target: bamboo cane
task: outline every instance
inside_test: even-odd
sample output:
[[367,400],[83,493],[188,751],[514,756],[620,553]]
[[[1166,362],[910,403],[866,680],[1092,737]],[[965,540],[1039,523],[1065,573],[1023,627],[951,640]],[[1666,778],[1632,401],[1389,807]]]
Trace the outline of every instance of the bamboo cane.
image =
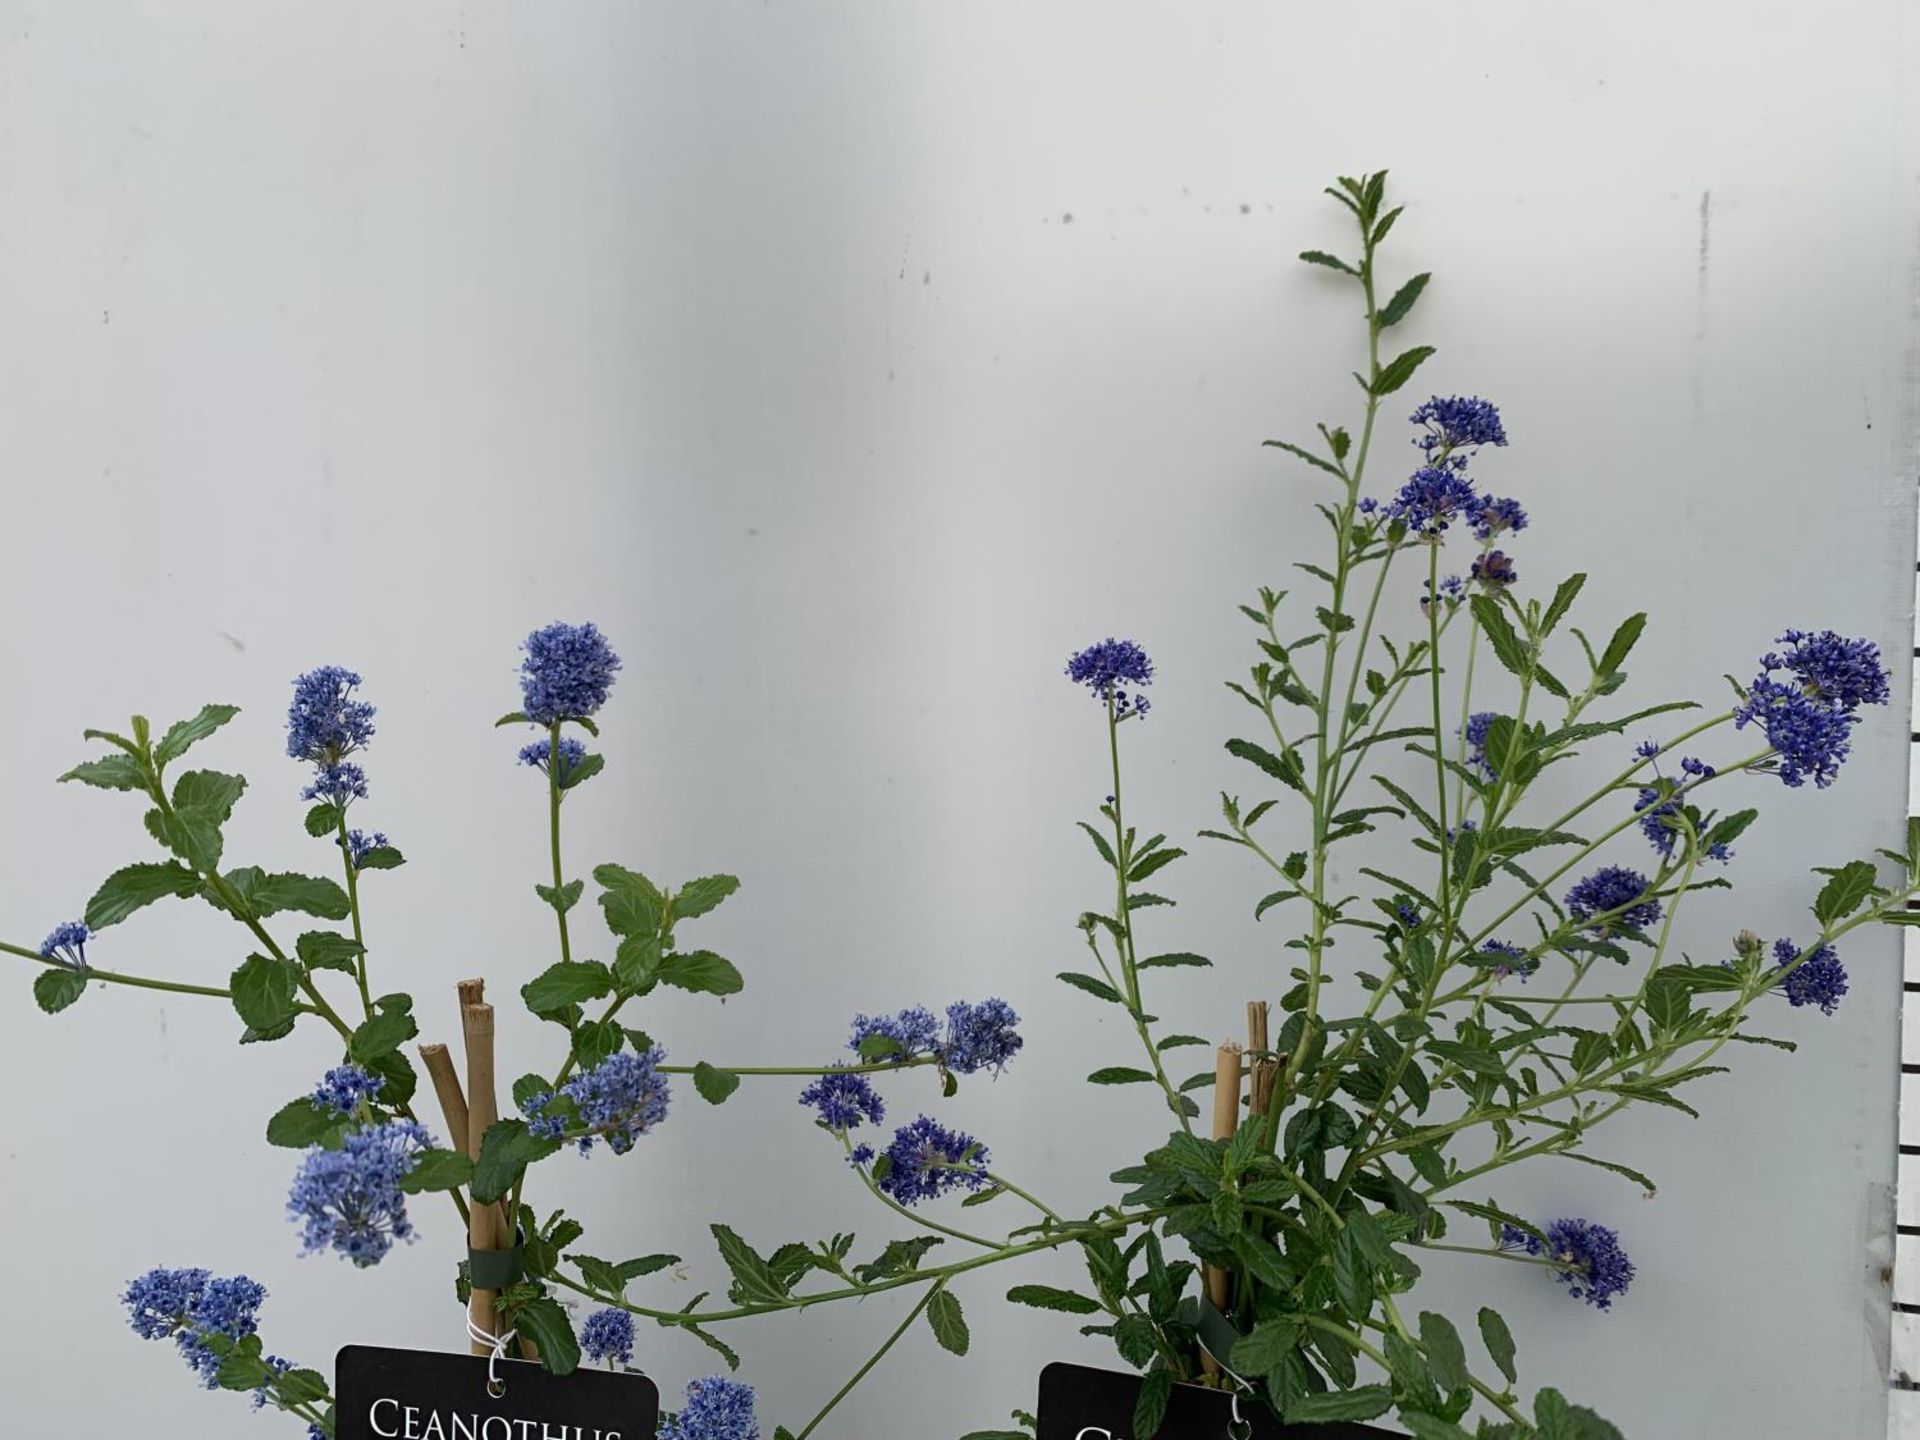
[[[1242,1086],[1241,1082],[1243,1051],[1239,1043],[1228,1041],[1220,1045],[1216,1054],[1216,1072],[1214,1092],[1213,1135],[1215,1139],[1231,1138],[1238,1126]],[[1205,1268],[1205,1281],[1209,1297],[1215,1307],[1224,1313],[1230,1301],[1230,1276],[1225,1270],[1208,1264]],[[1221,1368],[1211,1355],[1203,1352],[1202,1362],[1205,1375],[1217,1379]]]

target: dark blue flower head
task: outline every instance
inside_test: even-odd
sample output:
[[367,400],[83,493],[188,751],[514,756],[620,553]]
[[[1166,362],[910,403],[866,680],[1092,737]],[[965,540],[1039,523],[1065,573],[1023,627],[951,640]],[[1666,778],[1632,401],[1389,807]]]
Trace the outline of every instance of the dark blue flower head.
[[1483,541],[1490,540],[1499,534],[1524,530],[1529,523],[1527,514],[1518,501],[1511,497],[1484,497],[1480,504],[1474,528],[1475,536]]
[[572,1102],[572,1116],[553,1111],[553,1094],[532,1095],[522,1106],[534,1134],[555,1138],[565,1135],[577,1137],[581,1153],[590,1153],[595,1138],[603,1139],[616,1155],[631,1151],[636,1141],[664,1119],[670,1102],[669,1078],[658,1070],[666,1057],[663,1048],[656,1046],[638,1054],[622,1050],[569,1080],[558,1092]]
[[364,1103],[375,1099],[385,1083],[384,1077],[372,1074],[358,1065],[346,1064],[329,1070],[311,1095],[311,1102],[316,1109],[332,1112],[343,1118],[356,1114]]
[[1596,871],[1575,884],[1565,897],[1566,908],[1573,918],[1601,935],[1620,928],[1643,930],[1657,922],[1662,914],[1662,904],[1648,894],[1652,884],[1644,875],[1627,867],[1609,866]]
[[844,1133],[858,1127],[865,1120],[879,1125],[884,1119],[884,1102],[865,1075],[837,1067],[814,1079],[800,1094],[798,1103],[815,1107],[821,1124],[831,1130]]
[[396,1240],[410,1241],[414,1235],[400,1183],[417,1165],[420,1152],[433,1143],[424,1128],[412,1121],[398,1120],[348,1133],[338,1150],[315,1146],[306,1151],[288,1196],[288,1218],[304,1224],[303,1253],[312,1254],[332,1248],[360,1268],[376,1264],[388,1254]]
[[1802,960],[1802,953],[1790,940],[1783,938],[1775,942],[1773,953],[1778,969],[1793,967],[1784,982],[1783,991],[1792,1007],[1815,1005],[1826,1015],[1832,1015],[1848,990],[1848,979],[1846,971],[1833,947],[1826,944],[1820,945]]
[[879,1188],[898,1202],[909,1206],[956,1189],[978,1190],[989,1182],[987,1149],[966,1134],[948,1129],[924,1114],[898,1130],[884,1155],[890,1164],[876,1182]]
[[1440,537],[1455,520],[1473,521],[1478,514],[1479,500],[1470,480],[1456,469],[1431,464],[1415,472],[1387,506],[1389,517],[1405,524],[1410,531],[1431,538]]
[[388,837],[382,832],[367,833],[353,828],[347,833],[346,846],[348,858],[353,868],[357,871],[361,868],[368,851],[377,848],[387,848],[390,844]]
[[1609,1309],[1614,1298],[1625,1292],[1634,1277],[1636,1269],[1620,1247],[1617,1231],[1577,1218],[1555,1220],[1545,1227],[1546,1243],[1514,1226],[1503,1227],[1502,1248],[1521,1250],[1552,1260],[1556,1266],[1556,1278],[1566,1285],[1569,1295],[1603,1311]]
[[625,1366],[631,1363],[635,1342],[635,1327],[632,1313],[622,1309],[608,1307],[599,1309],[588,1315],[580,1330],[579,1339],[582,1350],[589,1359]]
[[1634,753],[1637,758],[1643,760],[1650,760],[1656,758],[1661,752],[1662,748],[1658,741],[1648,740],[1637,746]]
[[1517,976],[1523,983],[1539,969],[1540,961],[1529,956],[1527,951],[1518,945],[1498,940],[1488,940],[1481,947],[1482,953],[1503,956],[1504,960],[1489,967],[1489,974],[1496,979],[1504,979]]
[[368,792],[366,775],[361,767],[352,763],[319,766],[316,770],[314,781],[301,793],[301,798],[344,807],[353,800],[366,798]]
[[941,1061],[949,1070],[960,1073],[971,1073],[988,1068],[998,1071],[1022,1048],[1024,1040],[1015,1030],[1020,1018],[1004,1000],[990,998],[977,1004],[960,1001],[948,1006],[946,1035],[941,1050]]
[[1770,652],[1760,659],[1763,674],[1786,670],[1796,677],[1810,695],[1840,709],[1851,711],[1865,704],[1886,704],[1889,698],[1889,676],[1876,643],[1866,639],[1846,639],[1830,629],[1812,633],[1789,629],[1776,642],[1788,647],[1785,653]]
[[935,1051],[939,1041],[939,1021],[931,1011],[922,1007],[910,1007],[893,1016],[869,1016],[858,1013],[854,1019],[848,1049],[858,1054],[863,1053],[863,1043],[872,1037],[882,1037],[893,1042],[894,1048],[876,1058],[898,1064]]
[[361,675],[338,666],[321,666],[294,679],[294,693],[287,717],[287,754],[293,758],[324,766],[335,765],[346,756],[366,746],[374,734],[375,707],[352,697],[361,680]]
[[1492,403],[1477,397],[1447,397],[1433,396],[1410,416],[1412,423],[1426,427],[1427,434],[1416,438],[1414,443],[1431,456],[1436,450],[1444,452],[1484,445],[1506,446],[1508,442],[1498,410]]
[[[588,752],[584,742],[567,736],[559,742],[559,772],[557,778],[564,786],[574,770],[586,759]],[[549,738],[542,738],[523,747],[518,754],[519,763],[539,769],[544,773],[552,774],[550,767],[551,743]]]
[[258,1311],[266,1296],[265,1288],[245,1276],[214,1278],[204,1269],[171,1270],[156,1269],[132,1282],[122,1297],[135,1333],[146,1339],[173,1338],[183,1358],[208,1390],[217,1388],[221,1358],[208,1343],[215,1334],[233,1342],[258,1332]]
[[662,1417],[657,1440],[760,1440],[754,1410],[754,1391],[751,1387],[722,1376],[713,1376],[690,1381],[686,1388],[685,1403],[679,1412]]
[[598,628],[590,623],[575,625],[557,622],[532,633],[524,643],[525,657],[522,664],[523,711],[531,721],[544,725],[592,716],[607,700],[613,680],[622,663]]
[[1812,633],[1790,630],[1779,638],[1789,649],[1761,656],[1761,670],[1735,714],[1736,728],[1759,725],[1777,755],[1769,764],[1786,785],[1798,787],[1810,776],[1819,789],[1831,785],[1850,750],[1850,738],[1861,704],[1885,704],[1889,698],[1888,677],[1877,646],[1868,640],[1848,640],[1831,631]]
[[[1141,647],[1131,641],[1108,638],[1077,653],[1070,658],[1064,673],[1075,683],[1087,686],[1096,698],[1110,705],[1117,719],[1124,719],[1131,715],[1145,716],[1151,703],[1136,691],[1152,682],[1154,671],[1153,663]],[[1134,686],[1132,692],[1123,687]]]
[[1493,549],[1474,559],[1470,567],[1470,579],[1489,593],[1510,587],[1517,579],[1517,572],[1510,557],[1500,550]]
[[1466,765],[1492,779],[1498,779],[1498,774],[1486,755],[1485,750],[1490,733],[1491,724],[1498,716],[1496,712],[1477,712],[1470,715],[1462,731],[1467,747]]
[[58,926],[44,939],[39,952],[43,958],[57,960],[69,968],[79,970],[86,969],[85,944],[92,937],[89,929],[83,922],[73,921]]

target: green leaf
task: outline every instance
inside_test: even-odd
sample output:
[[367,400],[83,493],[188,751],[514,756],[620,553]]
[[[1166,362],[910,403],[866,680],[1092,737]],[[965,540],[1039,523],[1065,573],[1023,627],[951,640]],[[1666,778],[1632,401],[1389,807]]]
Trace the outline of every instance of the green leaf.
[[1279,448],[1313,466],[1341,479],[1345,478],[1343,471],[1336,465],[1300,446],[1289,442],[1271,439],[1262,442],[1264,447]]
[[558,786],[561,791],[569,791],[601,772],[606,766],[605,756],[596,753],[584,755],[578,762],[570,765],[563,764]]
[[561,1147],[561,1140],[531,1135],[523,1120],[498,1121],[486,1131],[471,1183],[473,1201],[482,1204],[494,1203],[508,1194],[528,1165],[550,1156]]
[[147,787],[146,775],[140,763],[133,756],[121,754],[83,762],[58,777],[60,782],[77,781],[98,788],[125,791],[144,791]]
[[1507,1324],[1499,1314],[1490,1308],[1483,1308],[1479,1311],[1478,1322],[1483,1343],[1494,1363],[1509,1384],[1517,1383],[1517,1372],[1514,1364],[1515,1344]]
[[152,809],[145,818],[148,832],[193,868],[205,872],[218,868],[222,850],[221,829],[246,785],[244,777],[209,771],[193,771],[182,775],[176,783],[171,810]]
[[538,1348],[543,1369],[558,1376],[568,1375],[578,1368],[581,1356],[577,1339],[564,1309],[552,1298],[543,1296],[516,1307],[513,1318],[516,1331]]
[[1289,751],[1288,756],[1284,759],[1253,743],[1242,739],[1231,739],[1224,744],[1228,752],[1255,765],[1270,776],[1293,789],[1306,793],[1303,772],[1299,759]]
[[1062,972],[1055,977],[1070,985],[1111,1003],[1126,1004],[1125,1000],[1111,985],[1095,977],[1077,972]]
[[230,986],[233,1007],[249,1028],[263,1036],[290,1024],[297,1014],[294,1008],[295,978],[292,968],[283,961],[256,954],[248,957],[232,974]]
[[1129,1084],[1136,1083],[1154,1083],[1155,1077],[1149,1072],[1135,1068],[1115,1066],[1099,1069],[1087,1076],[1088,1083],[1099,1085]]
[[1568,612],[1586,582],[1587,576],[1583,573],[1574,573],[1561,582],[1550,602],[1540,624],[1539,633],[1543,636],[1551,633]]
[[41,1009],[49,1015],[58,1013],[76,1002],[85,991],[87,984],[86,972],[61,966],[57,968],[49,968],[36,977],[32,986],[35,999]]
[[181,755],[194,743],[209,736],[241,712],[238,706],[206,704],[192,719],[177,722],[169,727],[154,750],[155,765],[162,768]]
[[599,899],[609,929],[621,936],[651,935],[660,931],[665,905],[664,898],[658,888],[644,875],[612,864],[596,866],[593,872],[594,878],[603,888]]
[[594,961],[561,961],[555,963],[521,988],[522,997],[529,1010],[536,1015],[547,1016],[573,1005],[607,995],[613,989],[613,975],[605,964]]
[[1151,956],[1139,962],[1137,968],[1180,967],[1207,967],[1213,963],[1205,957],[1187,952],[1175,952]]
[[1470,601],[1471,610],[1477,624],[1486,635],[1500,663],[1517,676],[1525,677],[1533,670],[1533,658],[1526,644],[1517,633],[1496,601],[1486,594],[1475,594]]
[[650,989],[657,983],[662,956],[661,936],[656,933],[621,937],[612,970],[617,984],[622,991],[641,992]]
[[1617,672],[1637,642],[1645,627],[1647,620],[1646,613],[1636,613],[1621,624],[1610,639],[1596,668],[1596,672],[1603,677]]
[[409,1104],[417,1089],[418,1077],[412,1063],[402,1050],[394,1050],[365,1061],[365,1068],[384,1081],[380,1094],[381,1102],[390,1108]]
[[1399,1421],[1406,1426],[1415,1440],[1473,1440],[1467,1433],[1455,1424],[1431,1415],[1403,1410],[1398,1417]]
[[1414,276],[1404,283],[1377,315],[1379,325],[1384,328],[1397,324],[1406,317],[1431,278],[1430,273],[1422,273]]
[[611,1021],[583,1021],[574,1027],[572,1037],[574,1055],[582,1069],[591,1069],[620,1050],[624,1037],[621,1027]]
[[353,1059],[364,1065],[396,1051],[406,1042],[418,1035],[418,1026],[408,1009],[397,1007],[379,1009],[354,1031],[349,1042],[349,1053]]
[[1870,897],[1878,875],[1874,864],[1864,860],[1853,860],[1834,872],[1819,893],[1812,908],[1815,916],[1824,926],[1853,913]]
[[742,1304],[779,1302],[787,1298],[790,1289],[760,1256],[729,1227],[716,1223],[709,1226],[723,1258],[734,1278],[734,1291]]
[[304,820],[304,826],[308,834],[316,839],[337,834],[341,816],[339,808],[329,803],[319,803],[309,809]]
[[[256,918],[265,918],[281,911],[295,911],[334,921],[348,919],[351,909],[346,892],[333,880],[291,873],[266,873],[258,867],[249,866],[226,872],[221,879],[239,898],[246,911]],[[227,908],[219,897],[209,892],[208,898],[221,908]]]
[[192,871],[174,861],[130,865],[116,872],[105,881],[89,901],[84,918],[89,929],[96,932],[121,921],[145,906],[168,896],[185,897],[196,893],[202,883]]
[[1286,1415],[1288,1425],[1348,1421],[1364,1421],[1377,1418],[1391,1408],[1393,1401],[1390,1387],[1379,1384],[1368,1384],[1345,1390],[1337,1390],[1303,1396],[1287,1406]]
[[1299,1345],[1302,1335],[1301,1323],[1293,1319],[1261,1320],[1250,1333],[1243,1336],[1234,1343],[1229,1359],[1233,1370],[1244,1375],[1263,1374],[1278,1368]]
[[738,993],[744,988],[744,981],[732,963],[714,952],[702,950],[688,953],[669,954],[662,959],[658,973],[661,982],[689,991],[714,994],[722,997]]
[[[1299,253],[1299,259],[1304,262],[1333,269],[1345,274],[1357,276],[1359,271],[1348,263],[1326,252],[1318,250],[1307,250]],[[1143,1434],[1139,1440],[1147,1440]]]
[[956,1355],[964,1356],[968,1352],[970,1340],[969,1330],[959,1301],[950,1291],[943,1289],[936,1292],[929,1301],[926,1313],[928,1321],[936,1338],[943,1348]]
[[296,952],[301,963],[309,970],[322,969],[339,970],[349,974],[356,973],[356,958],[363,953],[364,946],[348,937],[334,932],[310,931],[300,935],[296,943]]
[[1172,1372],[1163,1368],[1149,1372],[1143,1379],[1132,1418],[1132,1429],[1135,1440],[1152,1440],[1163,1424],[1172,1393],[1173,1379]]
[[405,858],[400,850],[390,845],[384,846],[371,846],[362,851],[356,867],[357,872],[397,869],[405,863]]
[[1469,1390],[1470,1382],[1463,1343],[1454,1325],[1445,1317],[1434,1312],[1424,1311],[1419,1314],[1419,1331],[1421,1343],[1426,1352],[1430,1373],[1443,1394]]
[[283,1148],[303,1149],[321,1142],[348,1121],[330,1109],[316,1106],[309,1096],[301,1096],[285,1105],[271,1117],[266,1128],[266,1139],[270,1145]]
[[466,1154],[449,1150],[430,1148],[418,1153],[413,1167],[399,1182],[400,1190],[410,1194],[456,1190],[468,1183],[474,1173],[474,1163]]
[[1434,353],[1434,346],[1416,346],[1402,353],[1380,370],[1369,388],[1371,394],[1379,398],[1392,393],[1404,386],[1421,364]]
[[500,728],[515,724],[528,724],[532,723],[527,715],[520,711],[506,713],[494,722],[494,728]]
[[1096,1314],[1101,1308],[1097,1302],[1074,1292],[1040,1284],[1027,1284],[1013,1287],[1007,1292],[1006,1299],[1011,1303],[1071,1314]]
[[694,1068],[693,1079],[696,1090],[702,1098],[715,1105],[723,1104],[739,1086],[741,1078],[738,1074],[717,1068],[705,1061],[699,1061]]
[[561,915],[568,913],[580,899],[584,888],[584,881],[577,879],[559,887],[536,883],[535,889],[538,896]]
[[672,910],[676,919],[693,918],[708,913],[739,889],[740,882],[735,876],[721,874],[689,881],[673,893]]

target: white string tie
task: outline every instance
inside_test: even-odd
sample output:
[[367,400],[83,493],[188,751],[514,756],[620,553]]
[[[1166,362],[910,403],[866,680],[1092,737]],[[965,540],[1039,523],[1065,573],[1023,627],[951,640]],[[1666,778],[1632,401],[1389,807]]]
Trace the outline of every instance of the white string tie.
[[508,1340],[504,1334],[496,1335],[480,1327],[473,1319],[470,1298],[466,1311],[466,1325],[468,1337],[473,1343],[490,1347],[491,1351],[488,1363],[488,1393],[496,1398],[505,1393],[505,1386],[498,1374],[498,1365],[507,1352]]

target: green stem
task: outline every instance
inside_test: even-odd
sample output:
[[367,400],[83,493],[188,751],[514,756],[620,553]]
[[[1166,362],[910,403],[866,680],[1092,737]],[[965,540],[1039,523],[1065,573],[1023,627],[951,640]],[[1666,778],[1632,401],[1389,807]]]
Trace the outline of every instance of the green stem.
[[348,833],[345,808],[343,804],[337,811],[337,833],[346,879],[346,888],[349,900],[353,937],[360,949],[355,957],[355,978],[365,1018],[371,1019],[373,1011],[368,978],[368,966],[357,887],[357,868],[354,863]]
[[[152,990],[230,999],[232,994],[228,989],[196,985],[108,971],[86,966],[80,970],[88,979]],[[0,941],[0,952],[15,955],[51,968],[64,969],[69,967],[59,960],[40,955],[38,951]]]
[[899,1326],[894,1330],[878,1349],[846,1382],[796,1436],[794,1440],[806,1440],[818,1426],[857,1385],[874,1369],[932,1302],[934,1298],[945,1290],[947,1281],[942,1279],[929,1288],[921,1297]]
[[[549,752],[547,769],[549,781],[549,819],[552,883],[556,894],[564,887],[561,846],[560,812],[563,795],[559,784],[561,725],[556,719],[549,727]],[[569,930],[566,911],[556,904],[554,908],[557,917],[562,961],[571,960]]]
[[[866,1074],[928,1066],[937,1063],[934,1056],[918,1056],[903,1059],[844,1065],[812,1066],[737,1066],[712,1063],[712,1068],[737,1076],[816,1076],[830,1074]],[[675,1074],[693,1074],[697,1066],[663,1065],[657,1067],[660,1073]]]

